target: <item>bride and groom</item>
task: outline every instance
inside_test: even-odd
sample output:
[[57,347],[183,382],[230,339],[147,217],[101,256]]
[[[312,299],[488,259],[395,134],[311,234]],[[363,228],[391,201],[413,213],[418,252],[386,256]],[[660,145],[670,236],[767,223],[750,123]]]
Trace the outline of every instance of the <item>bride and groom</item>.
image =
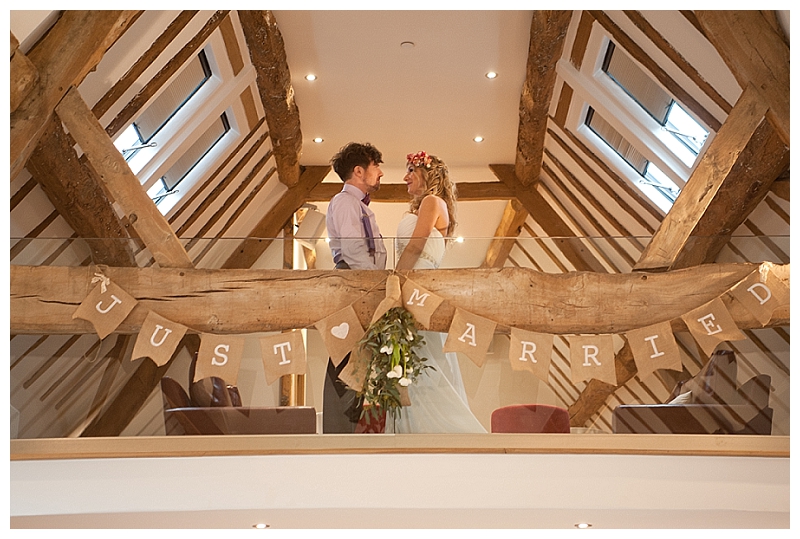
[[[387,254],[374,214],[369,208],[369,196],[380,188],[382,153],[370,144],[350,143],[342,148],[331,160],[332,166],[344,183],[344,187],[330,202],[326,218],[331,250],[337,269],[385,269]],[[435,156],[418,152],[407,156],[407,168],[404,178],[410,198],[410,210],[398,224],[396,246],[397,270],[438,268],[445,252],[445,238],[451,236],[456,224],[455,215],[456,191],[444,162]],[[407,433],[486,433],[469,408],[456,354],[442,352],[445,334],[422,331],[426,343],[416,352],[421,357],[426,357],[433,368],[408,388],[412,405],[403,408],[401,417],[386,421],[386,432]],[[349,355],[337,366],[328,361],[323,400],[323,433],[353,433],[361,411],[356,394],[337,377],[349,360]]]

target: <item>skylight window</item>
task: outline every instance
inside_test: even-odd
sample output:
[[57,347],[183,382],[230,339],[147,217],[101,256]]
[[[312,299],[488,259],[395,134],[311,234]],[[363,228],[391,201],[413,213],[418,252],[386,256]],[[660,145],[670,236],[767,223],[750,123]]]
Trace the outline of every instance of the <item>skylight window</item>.
[[219,119],[213,123],[209,129],[202,135],[198,139],[158,181],[148,190],[148,194],[154,201],[163,214],[170,209],[161,205],[162,201],[169,195],[178,193],[177,187],[224,136],[231,129],[226,113],[222,113]]
[[136,121],[131,124],[115,141],[115,145],[129,164],[134,173],[138,173],[153,155],[153,152],[139,153],[142,149],[155,147],[157,143],[153,139],[169,121],[197,92],[210,78],[212,74],[205,51],[201,50],[198,54]]
[[662,171],[653,163],[647,159],[610,124],[597,114],[593,108],[589,107],[586,115],[585,124],[593,133],[624,160],[632,168],[636,171],[638,177],[634,183],[641,191],[666,213],[671,209],[672,205],[680,192],[680,188]]
[[603,62],[602,69],[631,99],[652,117],[658,127],[656,134],[666,147],[688,167],[693,165],[705,142],[709,133],[696,121],[667,93],[657,84],[631,59],[623,51],[618,51],[614,43],[609,41]]

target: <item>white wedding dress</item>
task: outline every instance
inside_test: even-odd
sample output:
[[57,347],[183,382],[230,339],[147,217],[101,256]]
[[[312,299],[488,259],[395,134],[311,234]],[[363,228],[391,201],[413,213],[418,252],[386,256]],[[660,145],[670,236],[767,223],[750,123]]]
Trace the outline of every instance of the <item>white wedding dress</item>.
[[[442,349],[446,337],[445,333],[421,331],[426,343],[416,349],[417,355],[428,359],[427,364],[436,368],[427,370],[415,382],[408,387],[411,406],[401,407],[400,417],[387,417],[385,433],[486,433],[486,430],[470,410],[460,370],[456,353],[444,353]],[[433,229],[417,262],[413,269],[437,269],[442,260],[445,250],[445,241],[439,230]],[[396,251],[396,255],[398,260],[416,226],[417,216],[413,214],[406,214],[398,225]]]

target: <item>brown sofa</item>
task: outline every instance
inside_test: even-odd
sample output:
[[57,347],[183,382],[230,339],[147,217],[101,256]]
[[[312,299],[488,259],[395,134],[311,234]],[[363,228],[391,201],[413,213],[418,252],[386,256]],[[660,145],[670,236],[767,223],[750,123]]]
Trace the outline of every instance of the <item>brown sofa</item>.
[[650,405],[620,405],[612,413],[612,429],[614,433],[697,434],[746,434],[771,435],[773,410],[769,406],[769,392],[771,377],[760,373],[737,388],[737,366],[735,356],[731,350],[717,350],[702,370],[694,377],[685,382],[679,383],[667,403]]
[[[191,390],[193,401],[178,382],[168,377],[163,377],[161,383],[164,411],[165,430],[167,435],[291,434],[316,434],[316,413],[314,407],[243,407],[236,388],[225,384],[221,379],[205,379],[193,384]],[[198,402],[204,406],[197,406]]]

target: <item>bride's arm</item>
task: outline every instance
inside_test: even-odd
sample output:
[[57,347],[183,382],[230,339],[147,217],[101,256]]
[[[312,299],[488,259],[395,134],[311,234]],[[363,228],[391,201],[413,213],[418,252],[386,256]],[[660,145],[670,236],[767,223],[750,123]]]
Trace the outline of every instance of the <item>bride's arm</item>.
[[409,242],[403,251],[395,269],[400,270],[412,269],[416,263],[425,246],[427,240],[438,220],[444,217],[446,220],[446,206],[440,198],[434,195],[428,195],[422,201],[419,208],[417,223]]

